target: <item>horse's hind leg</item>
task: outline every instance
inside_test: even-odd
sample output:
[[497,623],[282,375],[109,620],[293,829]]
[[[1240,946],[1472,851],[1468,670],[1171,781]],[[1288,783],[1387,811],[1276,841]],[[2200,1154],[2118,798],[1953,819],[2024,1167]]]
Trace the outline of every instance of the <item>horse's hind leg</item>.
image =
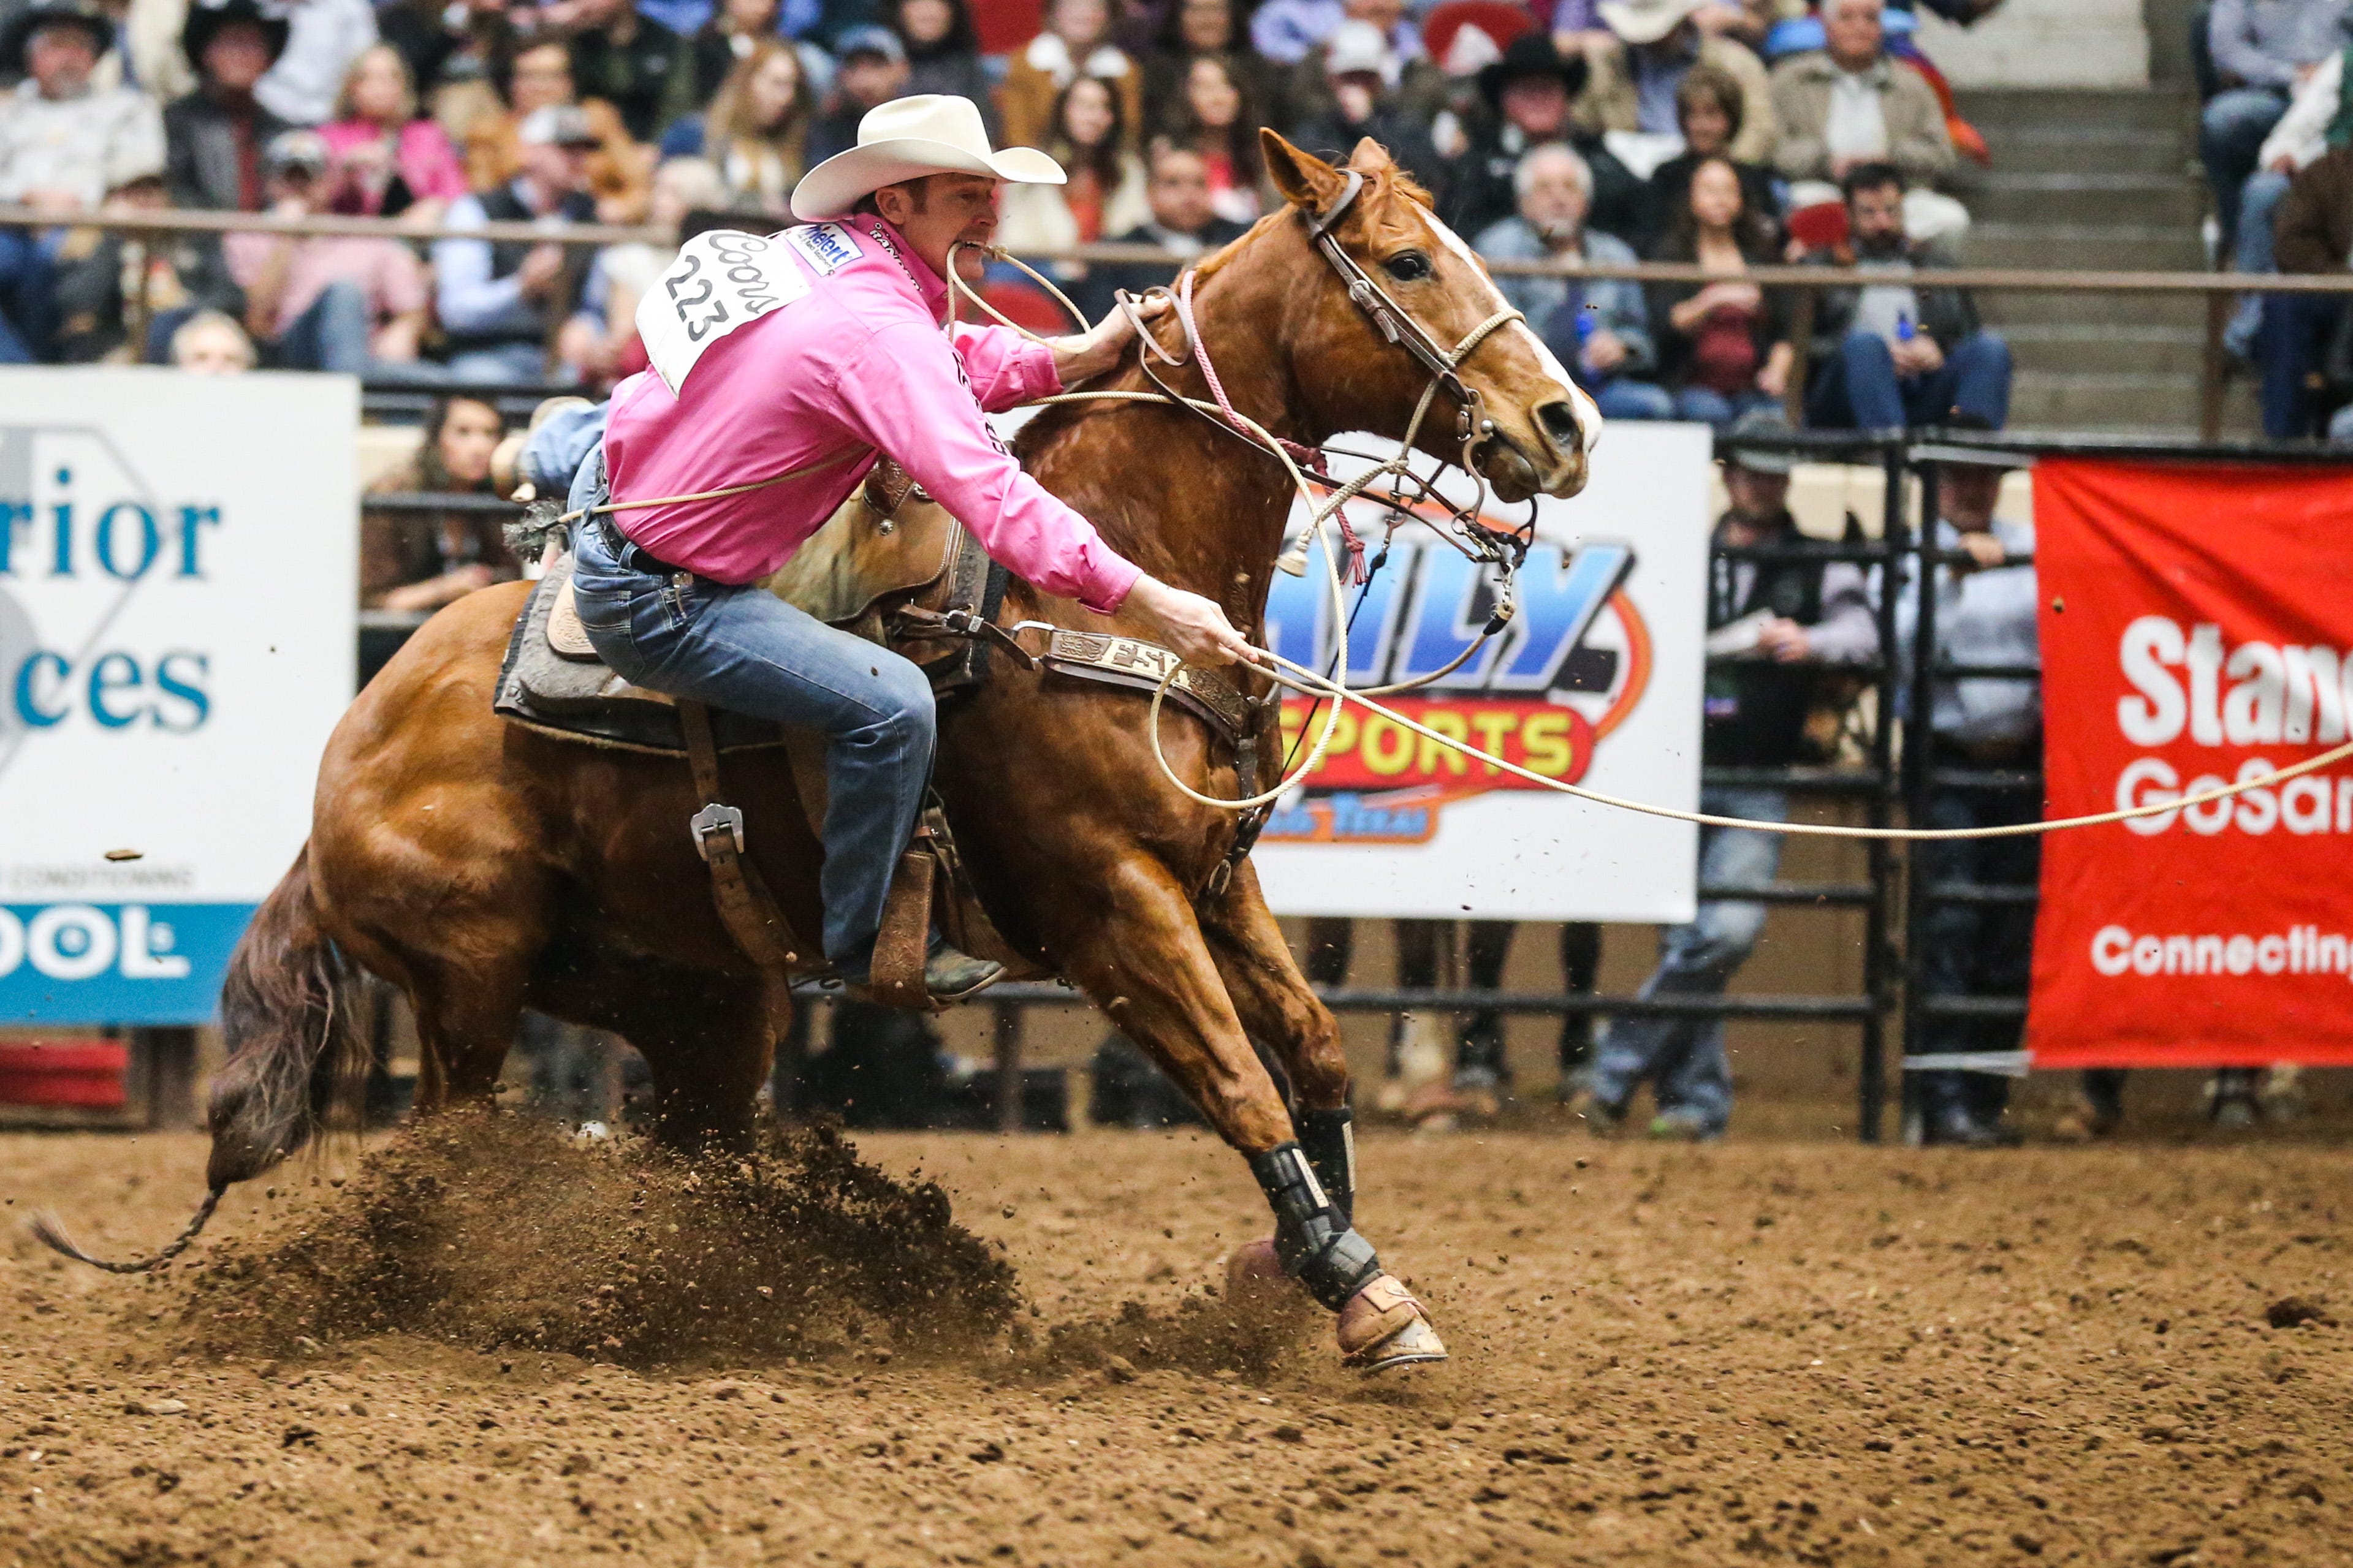
[[[496,1091],[500,1072],[514,1037],[523,1004],[528,955],[512,952],[472,959],[408,956],[404,987],[416,1018],[421,1060],[416,1103],[420,1110],[436,1110],[458,1104],[488,1101]],[[453,944],[452,952],[464,952],[465,944]]]
[[645,1058],[655,1091],[656,1138],[678,1149],[744,1147],[753,1135],[757,1095],[769,1072],[776,1039],[789,1021],[789,998],[780,1000],[772,1011],[765,984],[756,977],[715,973],[611,955],[567,966],[562,975],[544,975],[533,993],[553,1014],[619,1032]]
[[[1226,1140],[1245,1155],[1276,1216],[1276,1251],[1281,1268],[1338,1316],[1341,1348],[1356,1365],[1381,1366],[1443,1358],[1444,1350],[1417,1302],[1380,1265],[1374,1249],[1320,1182],[1267,1073],[1252,1051],[1227,985],[1186,896],[1157,863],[1131,860],[1112,875],[1106,904],[1065,926],[1056,945],[1066,973],[1180,1084]],[[1328,1072],[1314,1083],[1319,1098],[1334,1098]]]

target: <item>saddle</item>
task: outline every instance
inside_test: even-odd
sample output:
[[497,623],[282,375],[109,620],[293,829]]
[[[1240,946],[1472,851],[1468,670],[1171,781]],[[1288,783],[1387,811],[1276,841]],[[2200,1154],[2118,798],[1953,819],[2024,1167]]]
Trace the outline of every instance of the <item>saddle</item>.
[[[937,696],[977,686],[985,679],[991,643],[1026,654],[992,626],[1007,577],[958,521],[913,486],[904,472],[887,460],[765,586],[822,621],[900,652],[924,669]],[[683,755],[689,748],[673,698],[628,682],[600,660],[577,616],[568,552],[536,583],[512,635],[497,687],[496,710],[512,721],[569,740],[617,749]],[[720,752],[791,745],[785,727],[744,715],[712,710],[713,741]]]
[[[982,685],[993,647],[1033,669],[1142,690],[1155,689],[1178,662],[1171,652],[1139,639],[1050,628],[1044,655],[1034,657],[996,623],[1008,576],[962,523],[914,486],[904,471],[888,458],[765,586],[821,621],[899,652],[923,669],[939,699]],[[493,706],[506,720],[558,738],[602,747],[685,757],[704,805],[688,826],[712,877],[714,903],[733,939],[776,985],[822,967],[815,943],[796,936],[744,851],[744,812],[725,801],[718,763],[723,753],[784,747],[815,832],[823,816],[823,743],[819,736],[634,686],[601,661],[578,617],[568,552],[540,577],[517,619],[501,670]],[[1004,963],[1009,975],[1029,978],[1043,973],[995,931],[965,875],[942,810],[929,806],[892,878],[870,986],[875,1000],[902,1006],[933,1006],[922,979],[928,933],[936,921],[962,951]],[[1236,747],[1243,778],[1256,779],[1259,723],[1272,703],[1255,704],[1220,673],[1183,668],[1166,686],[1169,701],[1199,715]],[[1220,868],[1208,893],[1219,893],[1256,834],[1248,831]]]

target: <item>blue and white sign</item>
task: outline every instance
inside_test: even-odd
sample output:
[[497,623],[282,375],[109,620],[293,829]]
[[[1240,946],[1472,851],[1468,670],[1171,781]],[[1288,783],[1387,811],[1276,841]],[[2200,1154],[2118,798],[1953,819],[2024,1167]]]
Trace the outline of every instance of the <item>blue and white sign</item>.
[[318,756],[353,689],[355,649],[357,382],[345,377],[262,374],[219,378],[113,367],[0,371],[0,1023],[149,1024],[204,1022],[213,1017],[227,958],[253,910],[287,868],[307,835]]

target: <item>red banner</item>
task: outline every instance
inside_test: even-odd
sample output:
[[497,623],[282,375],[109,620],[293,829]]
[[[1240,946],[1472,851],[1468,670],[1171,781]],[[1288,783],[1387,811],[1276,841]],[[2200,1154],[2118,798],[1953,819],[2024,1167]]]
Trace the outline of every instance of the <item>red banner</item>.
[[[2050,816],[2155,805],[2267,773],[2345,742],[2353,704],[2353,479],[2339,468],[2185,467],[2043,461],[2034,480]],[[2353,1065],[2353,763],[2268,788],[2133,822],[2054,834],[2044,840],[2029,1034],[2037,1066],[2254,1066],[2280,1060]]]

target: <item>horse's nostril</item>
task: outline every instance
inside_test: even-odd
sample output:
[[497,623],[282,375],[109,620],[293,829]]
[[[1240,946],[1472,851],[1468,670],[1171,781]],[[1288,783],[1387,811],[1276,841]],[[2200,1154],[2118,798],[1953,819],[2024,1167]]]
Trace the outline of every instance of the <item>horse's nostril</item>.
[[1558,400],[1539,405],[1534,412],[1535,421],[1546,435],[1563,454],[1574,456],[1582,450],[1583,434],[1573,405],[1567,400]]

